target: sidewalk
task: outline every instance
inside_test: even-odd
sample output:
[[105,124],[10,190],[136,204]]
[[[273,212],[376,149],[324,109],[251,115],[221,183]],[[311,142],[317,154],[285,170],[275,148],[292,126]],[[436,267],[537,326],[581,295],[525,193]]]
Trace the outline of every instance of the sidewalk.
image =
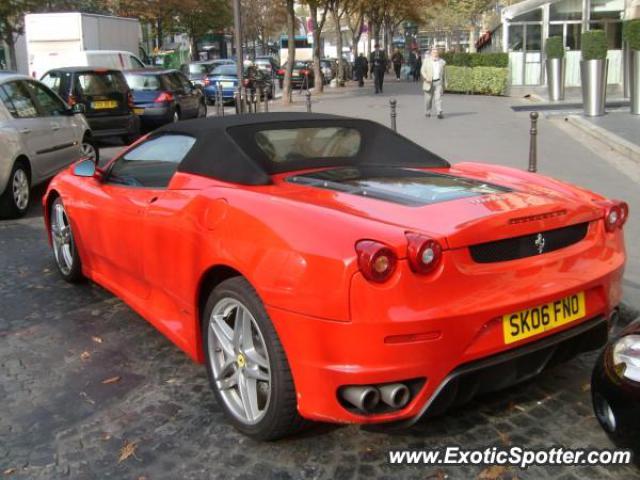
[[[374,95],[371,80],[362,89],[350,85],[336,93],[328,88],[325,94],[312,96],[312,111],[367,118],[389,126],[390,122],[389,100],[396,99],[398,132],[454,163],[462,161],[475,161],[493,163],[526,169],[528,162],[530,120],[527,112],[514,112],[510,107],[529,101],[510,97],[471,96],[447,94],[444,98],[445,119],[425,118],[420,83],[398,82],[387,77],[384,86],[384,95]],[[539,172],[588,188],[612,198],[622,198],[630,204],[631,217],[625,228],[629,258],[625,280],[626,302],[640,309],[640,251],[637,247],[640,236],[640,187],[632,178],[640,179],[640,167],[634,172],[626,170],[627,166],[612,162],[608,155],[603,157],[593,152],[585,142],[576,140],[547,117],[541,115],[538,124],[538,158]],[[294,95],[294,104],[286,108],[275,102],[271,110],[305,110],[304,96]]]

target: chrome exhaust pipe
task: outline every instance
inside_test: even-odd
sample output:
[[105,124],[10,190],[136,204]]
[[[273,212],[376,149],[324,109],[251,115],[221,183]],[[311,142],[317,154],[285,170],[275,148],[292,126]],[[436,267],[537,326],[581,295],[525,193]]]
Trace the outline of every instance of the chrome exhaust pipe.
[[384,403],[393,408],[396,409],[402,408],[407,405],[410,399],[410,393],[409,389],[406,385],[399,383],[395,384],[389,384],[379,387],[381,399]]
[[380,393],[375,387],[369,386],[350,386],[342,389],[341,394],[342,398],[360,410],[368,413],[373,411],[380,401]]

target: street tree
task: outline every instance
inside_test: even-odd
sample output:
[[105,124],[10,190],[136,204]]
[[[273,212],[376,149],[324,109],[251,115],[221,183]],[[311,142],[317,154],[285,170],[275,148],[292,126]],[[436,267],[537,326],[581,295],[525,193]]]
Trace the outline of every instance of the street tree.
[[260,46],[261,54],[268,54],[268,45],[274,36],[278,35],[286,27],[286,10],[284,2],[268,0],[242,0],[242,16],[243,38],[245,38],[248,47],[250,42],[253,44],[253,56],[257,56],[256,46],[259,42]]
[[15,45],[18,37],[24,33],[24,15],[35,11],[39,11],[43,6],[42,0],[0,0],[0,39],[8,46],[9,62],[11,67],[15,69],[17,64]]
[[224,30],[231,22],[232,15],[229,3],[225,0],[181,0],[176,12],[178,26],[189,36],[191,43],[192,56],[194,60],[198,60],[198,43],[203,36],[211,32],[219,32]]
[[343,80],[344,76],[343,43],[342,28],[342,19],[348,8],[349,4],[349,0],[330,0],[329,5],[329,10],[331,13],[335,28],[338,69],[337,77],[339,86],[344,86]]
[[321,59],[321,39],[322,31],[324,27],[329,9],[330,0],[307,0],[307,4],[309,8],[310,19],[313,39],[313,59],[315,86],[316,93],[322,93],[324,89],[324,83],[322,80],[322,74],[320,61]]
[[295,43],[296,25],[295,4],[294,0],[285,0],[288,44],[288,51],[283,86],[283,103],[287,104],[291,103],[292,91],[292,85],[291,81],[295,59]]

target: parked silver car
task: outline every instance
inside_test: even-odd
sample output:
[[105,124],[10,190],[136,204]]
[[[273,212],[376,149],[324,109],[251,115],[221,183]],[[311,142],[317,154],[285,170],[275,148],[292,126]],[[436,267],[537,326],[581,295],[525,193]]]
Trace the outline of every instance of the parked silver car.
[[76,160],[84,156],[98,160],[98,150],[91,136],[90,128],[82,113],[82,107],[71,108],[45,85],[26,76],[8,72],[0,72],[0,218],[14,218],[24,215],[29,208],[31,187],[43,182]]

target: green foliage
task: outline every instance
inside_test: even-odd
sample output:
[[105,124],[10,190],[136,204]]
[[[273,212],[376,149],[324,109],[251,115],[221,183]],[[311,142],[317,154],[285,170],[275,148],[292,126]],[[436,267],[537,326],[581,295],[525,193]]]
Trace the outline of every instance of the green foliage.
[[560,58],[558,59],[564,58],[565,54],[565,50],[562,37],[558,36],[548,37],[545,44],[545,49],[546,57],[551,59]]
[[486,67],[495,67],[504,68],[508,67],[508,53],[446,53],[441,56],[449,66]]
[[605,32],[601,30],[590,30],[582,33],[581,39],[582,51],[582,60],[606,59],[608,48]]
[[506,95],[509,82],[509,68],[479,66],[474,68],[447,65],[446,70],[446,90],[450,92],[495,95]]
[[623,39],[629,44],[629,48],[633,50],[640,50],[640,19],[636,19],[625,22],[623,28]]

